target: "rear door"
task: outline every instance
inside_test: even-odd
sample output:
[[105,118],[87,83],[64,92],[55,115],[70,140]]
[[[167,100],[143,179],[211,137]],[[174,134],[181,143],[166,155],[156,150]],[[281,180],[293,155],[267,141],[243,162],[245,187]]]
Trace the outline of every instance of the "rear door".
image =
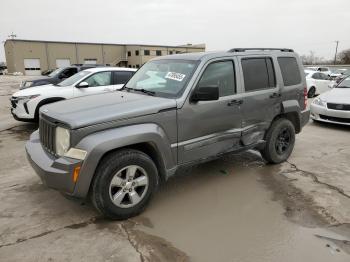
[[248,145],[253,144],[264,138],[265,131],[269,126],[272,120],[281,110],[281,99],[280,86],[277,84],[275,68],[276,61],[273,57],[265,56],[246,56],[240,57],[241,75],[243,82],[243,102],[241,106],[242,120],[242,141],[244,145]]
[[117,90],[123,87],[123,85],[127,83],[129,79],[133,76],[134,72],[132,71],[113,71],[113,78],[114,90]]
[[214,85],[219,87],[219,100],[192,102],[188,99],[183,107],[178,110],[178,159],[180,164],[184,164],[203,159],[231,150],[239,145],[241,123],[241,119],[239,98],[237,94],[237,76],[235,73],[235,59],[226,59],[224,60],[218,60],[209,62],[204,68],[195,88],[211,86]]
[[75,87],[74,95],[75,97],[89,95],[97,94],[105,92],[112,91],[113,90],[112,77],[112,72],[110,71],[104,71],[102,72],[98,72],[91,75],[86,78],[80,82],[86,82],[90,85],[89,86],[85,88],[79,88],[78,86],[79,84]]

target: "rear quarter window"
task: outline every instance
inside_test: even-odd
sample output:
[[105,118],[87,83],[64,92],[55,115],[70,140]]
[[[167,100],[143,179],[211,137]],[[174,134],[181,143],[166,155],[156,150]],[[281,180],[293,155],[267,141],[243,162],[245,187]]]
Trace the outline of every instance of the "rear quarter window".
[[296,58],[292,57],[280,57],[279,56],[278,61],[281,71],[284,84],[284,86],[289,86],[296,85],[301,83],[301,77],[300,72]]

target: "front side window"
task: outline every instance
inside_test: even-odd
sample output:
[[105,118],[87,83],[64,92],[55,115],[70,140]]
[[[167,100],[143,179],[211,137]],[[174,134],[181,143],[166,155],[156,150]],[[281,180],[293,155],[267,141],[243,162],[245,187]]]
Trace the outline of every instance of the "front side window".
[[346,78],[339,83],[336,87],[337,88],[350,88],[350,77],[348,77]]
[[192,77],[193,73],[197,66],[198,61],[186,60],[181,60],[163,59],[148,62],[139,69],[130,80],[127,84],[126,88],[139,90],[142,89],[154,92],[156,96],[166,97],[173,98],[179,96],[183,91],[189,79]]
[[284,84],[284,86],[289,86],[296,85],[301,83],[301,77],[300,72],[297,61],[295,57],[279,57],[278,60],[282,75]]
[[241,60],[242,67],[243,71],[245,90],[247,92],[266,89],[272,88],[276,86],[275,72],[273,67],[273,63],[271,58],[260,57],[258,58],[245,58]]
[[320,74],[318,73],[314,73],[312,77],[314,79],[320,79]]
[[86,81],[89,85],[89,87],[104,86],[111,85],[111,72],[100,72],[96,73],[84,80],[85,83]]
[[220,97],[232,95],[234,94],[236,89],[235,86],[235,81],[234,66],[232,61],[222,61],[218,62],[214,62],[207,67],[202,75],[200,80],[198,84],[198,88],[203,87],[218,86],[219,90],[219,95]]
[[117,71],[113,73],[114,75],[114,84],[124,84],[132,77],[133,73],[134,72],[124,71]]

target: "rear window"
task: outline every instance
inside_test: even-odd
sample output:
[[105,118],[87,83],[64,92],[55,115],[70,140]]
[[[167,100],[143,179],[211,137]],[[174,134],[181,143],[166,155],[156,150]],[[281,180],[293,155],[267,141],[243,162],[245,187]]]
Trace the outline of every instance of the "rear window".
[[241,62],[243,71],[245,88],[246,92],[265,89],[272,88],[276,86],[275,72],[274,73],[273,63],[271,58],[267,58],[261,57],[263,58],[244,58]]
[[301,77],[300,72],[296,58],[292,57],[279,57],[278,60],[282,75],[284,84],[284,86],[289,86],[296,85],[301,83]]

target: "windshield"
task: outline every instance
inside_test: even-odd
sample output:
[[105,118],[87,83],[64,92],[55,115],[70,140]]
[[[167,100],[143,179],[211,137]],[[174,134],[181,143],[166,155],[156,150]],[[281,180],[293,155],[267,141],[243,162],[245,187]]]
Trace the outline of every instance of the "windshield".
[[59,68],[55,70],[48,75],[49,77],[53,77],[60,73],[63,69],[64,68]]
[[348,77],[346,78],[337,85],[336,88],[350,88],[350,77]]
[[161,60],[151,61],[147,63],[139,69],[126,85],[125,88],[154,92],[154,95],[158,96],[167,97],[173,98],[179,96],[183,91],[188,81],[191,77],[197,65],[197,61],[166,59],[168,60]]
[[92,72],[86,71],[82,71],[78,73],[77,73],[61,82],[58,84],[56,85],[58,86],[62,86],[62,87],[66,86],[70,86],[74,84],[78,81],[80,80],[91,73]]

